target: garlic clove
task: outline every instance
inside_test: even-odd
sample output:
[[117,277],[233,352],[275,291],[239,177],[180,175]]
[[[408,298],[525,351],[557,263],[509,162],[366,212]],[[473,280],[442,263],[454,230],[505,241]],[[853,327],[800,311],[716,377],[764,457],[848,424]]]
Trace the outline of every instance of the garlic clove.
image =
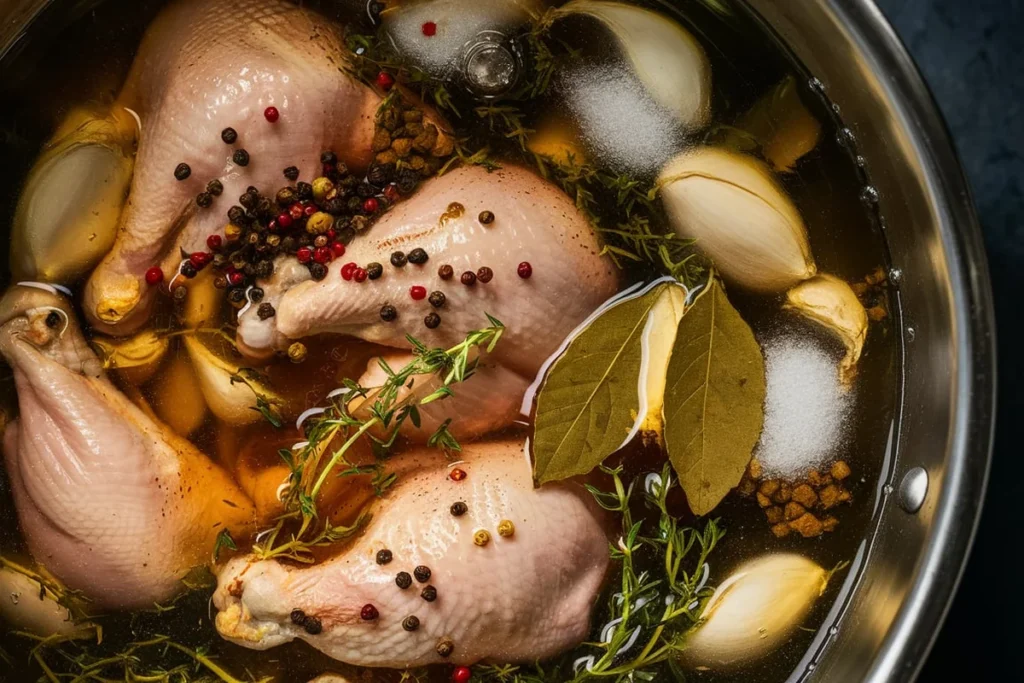
[[250,377],[243,381],[232,381],[233,376],[237,378],[242,367],[228,357],[226,349],[216,347],[214,335],[197,335],[184,337],[184,343],[193,364],[202,393],[210,409],[218,418],[231,425],[251,424],[263,419],[260,412],[255,409],[259,397],[282,409],[286,404],[285,400],[262,380]]
[[642,431],[655,433],[660,439],[664,423],[663,408],[668,366],[678,327],[684,313],[687,294],[687,288],[671,283],[658,298],[650,312],[642,343],[645,351],[646,375],[641,390],[641,404],[640,411],[644,416],[640,426]]
[[104,370],[112,370],[127,382],[137,385],[148,381],[160,368],[170,346],[170,339],[151,330],[147,330],[127,338],[114,338],[98,336],[90,342],[101,359]]
[[657,182],[658,191],[673,228],[680,236],[696,239],[698,246],[712,261],[725,280],[761,294],[781,293],[815,274],[816,270],[807,237],[805,225],[798,210],[763,163],[751,157],[720,148],[701,148],[678,155],[664,167]]
[[80,635],[84,637],[90,632],[95,630],[95,626],[87,623],[75,623],[70,609],[59,602],[50,590],[43,589],[40,582],[23,573],[4,565],[0,570],[0,617],[11,629],[25,631],[43,638],[52,636],[69,637]]
[[151,408],[158,418],[177,434],[186,438],[203,424],[207,411],[206,401],[203,400],[199,380],[188,357],[179,351],[171,359],[167,365],[156,377],[153,384]]
[[848,388],[852,384],[867,335],[868,323],[867,312],[848,283],[832,275],[820,274],[790,289],[784,308],[794,310],[811,320],[823,326],[839,338],[846,349],[846,353],[840,364],[839,374],[841,382]]
[[789,76],[758,101],[737,123],[737,127],[749,133],[761,143],[762,154],[778,172],[791,172],[796,163],[817,146],[821,133],[821,124],[801,101],[795,78]]
[[686,638],[682,659],[691,666],[719,669],[732,669],[755,661],[785,643],[806,617],[814,603],[823,594],[831,574],[812,561],[800,555],[779,553],[756,558],[740,567],[720,585],[704,607],[701,624]]
[[82,108],[71,112],[45,147],[30,172],[16,209],[12,230],[11,267],[14,278],[69,283],[88,273],[110,249],[113,243],[121,210],[125,202],[133,171],[136,122],[123,110],[105,116]]
[[686,130],[692,131],[705,126],[711,116],[711,68],[703,47],[692,35],[676,22],[661,13],[622,3],[604,0],[572,0],[554,11],[555,20],[574,15],[588,16],[602,23],[613,36],[629,66],[654,101],[669,111]]
[[213,268],[207,268],[202,271],[185,285],[188,289],[188,294],[186,298],[179,318],[185,326],[192,329],[216,327],[221,321],[220,317],[224,304],[224,297],[223,292],[217,289],[214,284],[216,273]]

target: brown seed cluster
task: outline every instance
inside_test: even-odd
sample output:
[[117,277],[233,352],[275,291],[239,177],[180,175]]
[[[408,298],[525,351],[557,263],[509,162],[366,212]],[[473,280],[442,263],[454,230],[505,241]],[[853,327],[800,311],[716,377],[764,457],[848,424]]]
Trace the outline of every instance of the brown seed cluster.
[[454,151],[454,140],[449,136],[441,133],[434,124],[424,122],[423,111],[410,105],[396,92],[394,97],[390,96],[377,112],[372,148],[377,164],[394,166],[399,165],[425,176],[434,174]]
[[752,459],[737,490],[742,496],[755,498],[759,506],[764,510],[772,531],[779,539],[795,532],[806,538],[816,537],[826,532],[831,532],[838,524],[838,519],[830,514],[824,514],[841,504],[852,502],[852,495],[842,484],[852,473],[846,461],[836,461],[825,474],[813,469],[803,481],[787,482],[776,479],[765,479],[759,461]]

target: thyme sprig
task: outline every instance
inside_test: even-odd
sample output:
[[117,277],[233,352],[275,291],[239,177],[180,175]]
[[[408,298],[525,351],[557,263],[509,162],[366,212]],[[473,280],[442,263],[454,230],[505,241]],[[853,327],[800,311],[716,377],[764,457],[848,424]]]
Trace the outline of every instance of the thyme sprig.
[[[365,508],[352,525],[333,525],[329,519],[322,520],[320,497],[326,483],[331,477],[372,474],[371,484],[377,496],[381,496],[396,481],[396,473],[386,471],[385,462],[401,427],[407,420],[417,427],[421,424],[420,407],[453,396],[452,386],[471,377],[476,370],[480,351],[493,352],[505,329],[503,323],[487,314],[489,326],[469,333],[463,341],[448,349],[430,348],[412,336],[407,336],[415,359],[396,371],[382,359],[377,360],[386,377],[381,387],[370,389],[347,379],[341,393],[310,428],[306,442],[295,450],[283,449],[278,453],[291,470],[284,500],[285,512],[253,549],[260,558],[284,557],[301,562],[312,562],[314,548],[336,543],[355,534],[371,517]],[[449,430],[450,420],[441,424],[428,440],[428,444],[448,452],[462,449]],[[371,466],[352,463],[349,456],[356,443],[365,439],[370,443],[375,459]],[[402,394],[425,376],[432,377],[437,386],[425,395],[412,391]],[[341,445],[329,452],[339,440]]]

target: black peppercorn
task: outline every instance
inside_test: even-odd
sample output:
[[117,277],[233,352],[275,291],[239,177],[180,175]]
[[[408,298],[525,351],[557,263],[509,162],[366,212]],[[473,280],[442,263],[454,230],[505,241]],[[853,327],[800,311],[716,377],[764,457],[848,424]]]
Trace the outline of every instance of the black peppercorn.
[[478,281],[485,284],[491,281],[493,277],[493,270],[490,268],[485,266],[480,268],[479,268],[476,274]]
[[453,516],[462,516],[468,511],[468,507],[466,503],[462,501],[457,501],[450,506],[450,511]]
[[322,152],[320,158],[321,164],[332,164],[332,165],[337,163],[337,157],[335,153],[329,150]]
[[321,620],[319,618],[311,616],[307,616],[303,622],[303,626],[306,632],[311,635],[317,635],[321,633],[323,629]]
[[403,572],[397,573],[395,581],[397,586],[401,589],[407,589],[412,583],[412,579],[411,575],[407,572]]
[[293,182],[297,180],[299,176],[299,169],[294,166],[290,166],[284,169],[283,174],[286,179]]
[[380,164],[376,164],[371,166],[367,174],[367,180],[372,184],[378,187],[380,187],[387,183],[388,179],[388,169],[384,166]]
[[428,586],[424,587],[420,594],[422,599],[428,602],[432,602],[436,600],[437,596],[437,591],[435,587],[431,585],[426,585]]
[[377,189],[368,183],[364,182],[355,187],[357,196],[363,199],[374,197],[377,193]]
[[183,276],[190,279],[196,277],[197,273],[197,269],[189,262],[187,261],[182,264],[180,272]]
[[240,206],[235,205],[228,210],[227,215],[229,222],[237,225],[244,221],[245,217],[245,210]]
[[375,0],[372,0],[368,5],[368,12],[373,23],[375,24],[379,23],[381,14],[385,8],[384,4]]
[[481,224],[488,225],[494,222],[495,216],[493,212],[485,210],[479,214],[478,219]]
[[419,180],[418,174],[410,170],[406,170],[399,174],[397,182],[397,188],[400,194],[405,195],[411,194],[417,187]]
[[272,214],[273,209],[270,201],[268,198],[260,196],[254,209],[257,215],[268,217]]
[[185,163],[179,163],[176,167],[174,171],[174,177],[179,181],[183,181],[190,177],[191,173],[191,169],[189,165]]
[[249,292],[249,298],[251,302],[257,303],[261,302],[265,294],[263,289],[259,287],[253,287]]
[[258,188],[254,186],[248,186],[246,190],[246,193],[256,195],[258,196],[260,194]]
[[323,211],[334,216],[338,216],[345,212],[345,201],[339,197],[333,197],[335,198],[327,199],[323,202],[321,207]]
[[469,286],[473,286],[476,281],[476,276],[473,272],[469,271],[464,271],[460,277],[460,280],[463,285]]
[[212,179],[207,185],[206,192],[214,196],[220,196],[223,192],[224,188],[222,182],[216,179]]
[[385,565],[391,562],[393,558],[393,554],[391,550],[383,549],[378,551],[376,555],[376,561],[378,565]]
[[232,127],[228,127],[223,129],[221,133],[221,138],[224,143],[229,144],[233,144],[237,141],[238,135],[236,131]]
[[283,207],[288,207],[295,203],[298,199],[297,193],[295,189],[291,187],[284,187],[277,192],[275,199],[278,204]]
[[327,276],[327,269],[326,265],[313,262],[309,267],[310,273],[314,280],[321,281]]
[[213,197],[210,193],[206,192],[202,192],[197,195],[195,202],[201,208],[207,208],[211,206],[213,202]]
[[226,289],[228,285],[227,278],[223,275],[217,275],[214,279],[214,284],[215,288],[220,289]]
[[291,612],[290,616],[292,623],[296,625],[303,625],[307,618],[305,613],[300,609],[295,609]]
[[396,319],[398,314],[397,309],[393,306],[389,304],[386,304],[381,307],[380,312],[380,316],[382,320],[386,322],[390,322]]
[[250,162],[250,158],[249,154],[246,150],[242,149],[237,149],[233,154],[232,159],[235,164],[243,167],[248,166]]
[[434,291],[430,293],[428,300],[431,305],[436,308],[441,308],[445,305],[446,301],[446,297],[443,292],[439,291]]
[[427,262],[428,258],[429,258],[427,252],[421,248],[416,248],[409,252],[407,259],[409,263],[412,263],[416,265],[420,265]]
[[400,268],[405,266],[408,260],[406,256],[402,251],[396,251],[391,254],[390,259],[391,264],[395,267],[399,267]]
[[251,209],[257,205],[259,198],[256,194],[247,192],[239,196],[239,204],[246,209]]
[[243,287],[235,287],[228,290],[227,299],[232,306],[239,308],[245,303],[246,299],[245,291]]
[[260,320],[265,320],[274,316],[276,312],[272,304],[268,303],[263,303],[259,305],[257,311],[257,315]]
[[451,279],[453,277],[454,273],[452,266],[446,264],[439,267],[438,271],[438,275],[441,279],[446,281]]
[[367,275],[370,280],[374,280],[379,279],[382,275],[383,271],[383,267],[380,263],[376,262],[370,262],[366,267]]
[[420,565],[415,568],[413,573],[415,577],[420,583],[424,583],[430,579],[431,575],[431,571],[427,566]]
[[434,329],[438,327],[441,323],[441,317],[437,313],[431,312],[424,319],[424,325],[429,329]]
[[410,632],[417,630],[419,628],[420,622],[416,616],[412,615],[404,619],[402,623],[403,629]]
[[448,638],[443,638],[436,646],[436,653],[443,658],[448,658],[454,652],[455,646],[453,641]]
[[261,260],[256,263],[254,268],[256,277],[262,279],[267,279],[274,273],[274,265],[272,261],[268,260]]
[[313,197],[313,189],[311,184],[306,182],[298,182],[296,188],[296,192],[299,200],[311,200]]
[[62,322],[62,318],[61,314],[54,310],[47,315],[45,321],[45,325],[49,328],[54,329]]

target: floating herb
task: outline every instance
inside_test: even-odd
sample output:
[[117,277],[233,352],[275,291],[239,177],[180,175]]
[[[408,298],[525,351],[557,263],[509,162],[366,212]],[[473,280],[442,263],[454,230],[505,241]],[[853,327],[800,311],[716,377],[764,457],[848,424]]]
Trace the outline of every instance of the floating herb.
[[217,535],[213,552],[213,559],[214,563],[218,562],[221,550],[235,551],[238,549],[236,544],[228,529],[225,528]]

